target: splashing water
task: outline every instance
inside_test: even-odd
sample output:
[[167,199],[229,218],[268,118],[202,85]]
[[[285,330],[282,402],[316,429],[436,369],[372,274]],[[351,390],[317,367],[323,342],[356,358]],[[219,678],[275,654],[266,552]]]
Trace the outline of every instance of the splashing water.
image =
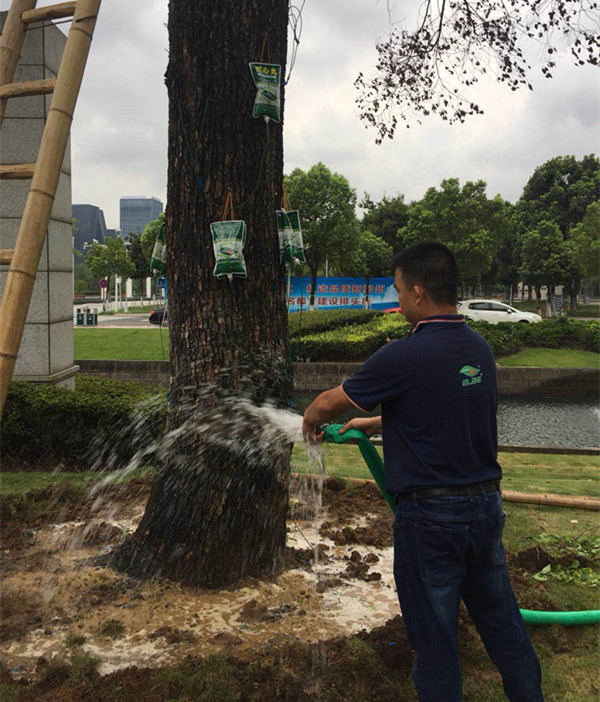
[[[148,640],[146,632],[170,626],[189,632],[191,619],[198,614],[202,622],[195,650],[205,653],[204,640],[215,634],[240,635],[244,646],[254,646],[255,637],[290,636],[285,624],[317,644],[330,636],[357,631],[395,611],[393,591],[387,586],[359,581],[339,580],[348,561],[347,551],[336,548],[329,535],[320,532],[325,469],[324,446],[306,443],[302,435],[302,416],[268,403],[256,404],[247,397],[206,386],[189,393],[188,399],[177,407],[177,428],[166,417],[164,397],[138,404],[126,425],[93,444],[93,468],[100,479],[90,488],[93,504],[91,521],[88,501],[84,515],[73,511],[35,535],[42,553],[53,553],[48,548],[54,543],[56,561],[64,564],[64,572],[54,575],[54,561],[36,578],[35,593],[49,609],[55,607],[59,593],[69,582],[70,614],[90,639],[85,646],[101,655],[106,664],[121,667],[146,658],[148,649],[153,655],[170,655],[167,647]],[[291,480],[292,501],[288,513],[288,549],[286,566],[276,580],[268,579],[255,585],[240,585],[240,589],[192,590],[153,578],[146,581],[126,580],[122,572],[101,568],[120,541],[137,529],[148,484],[132,482],[132,490],[116,490],[113,484],[150,467],[164,464],[184,472],[215,470],[214,464],[182,449],[190,436],[201,452],[216,447],[245,458],[252,467],[272,473],[287,471],[288,462],[278,460],[281,455],[288,457],[291,443],[301,447],[307,455],[309,476]],[[96,651],[95,632],[100,622],[117,615],[127,628],[127,653],[121,645]],[[48,653],[52,637],[34,633],[18,651],[19,661],[33,661]],[[314,648],[312,678],[318,683],[320,672],[328,665],[324,647]],[[272,618],[261,620],[244,619],[242,615],[256,600]],[[118,596],[104,600],[104,593],[118,590]],[[54,638],[65,636],[67,629],[61,627]],[[329,582],[338,579],[337,587]]]
[[[206,385],[190,389],[184,402],[180,402],[177,409],[179,426],[169,429],[170,409],[167,405],[167,427],[165,431],[165,401],[162,396],[145,401],[136,406],[128,423],[109,437],[101,437],[95,441],[90,451],[91,469],[100,475],[88,492],[94,500],[91,510],[94,518],[76,538],[80,541],[97,523],[96,515],[102,514],[102,519],[117,521],[119,507],[112,505],[112,484],[125,481],[133,474],[139,474],[154,466],[169,465],[184,473],[209,469],[206,461],[199,460],[200,453],[216,448],[226,449],[229,453],[245,459],[252,465],[268,471],[276,471],[288,464],[277,460],[283,453],[287,455],[292,444],[301,445],[308,459],[308,472],[318,476],[316,480],[299,481],[297,498],[301,504],[306,506],[306,513],[298,515],[301,521],[311,521],[321,512],[324,474],[323,445],[306,442],[302,433],[302,416],[289,410],[276,408],[273,403],[256,404],[247,396]],[[201,450],[193,457],[182,448],[182,441],[191,439]],[[318,549],[304,537],[305,543],[314,550],[315,566],[318,561]],[[75,536],[72,547],[77,548]]]

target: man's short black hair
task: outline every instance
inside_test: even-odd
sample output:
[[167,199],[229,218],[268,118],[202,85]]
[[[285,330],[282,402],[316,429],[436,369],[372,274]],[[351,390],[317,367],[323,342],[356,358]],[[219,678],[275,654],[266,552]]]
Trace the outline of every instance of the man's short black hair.
[[438,242],[431,241],[415,244],[405,249],[394,257],[394,270],[400,269],[405,284],[409,287],[419,284],[424,288],[434,303],[439,304],[456,305],[457,301],[458,273],[458,268],[455,257],[448,247]]

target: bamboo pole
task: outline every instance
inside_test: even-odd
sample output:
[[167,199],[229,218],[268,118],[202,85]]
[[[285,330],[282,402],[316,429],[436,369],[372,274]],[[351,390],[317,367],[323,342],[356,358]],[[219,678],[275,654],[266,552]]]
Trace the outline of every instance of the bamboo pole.
[[0,415],[3,409],[24,329],[38,266],[45,238],[69,135],[72,118],[82,80],[101,0],[79,0],[60,65],[57,81],[44,131],[31,185],[0,304]]
[[76,9],[77,1],[71,1],[27,11],[22,16],[22,21],[27,24],[65,18],[73,15]]
[[[23,12],[33,9],[36,5],[36,0],[13,0],[0,37],[0,86],[12,83],[20,59],[26,32],[26,27],[21,18]],[[6,99],[0,99],[0,129],[3,122],[6,106]]]
[[13,249],[0,249],[0,265],[9,265],[12,259]]
[[35,164],[10,164],[8,165],[0,165],[0,180],[19,179],[31,179],[33,176]]
[[49,94],[54,91],[57,79],[51,78],[31,81],[12,83],[8,83],[4,86],[0,86],[0,99],[4,101],[10,98],[21,97],[36,96]]
[[591,497],[551,494],[524,493],[513,491],[502,491],[503,500],[510,502],[561,507],[566,507],[596,511],[600,511],[600,499]]

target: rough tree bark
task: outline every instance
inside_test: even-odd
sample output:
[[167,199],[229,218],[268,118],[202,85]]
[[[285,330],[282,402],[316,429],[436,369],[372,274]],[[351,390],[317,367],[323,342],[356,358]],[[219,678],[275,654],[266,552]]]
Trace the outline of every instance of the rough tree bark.
[[[166,79],[169,96],[169,159],[167,220],[167,268],[169,291],[172,421],[176,428],[186,420],[185,404],[190,395],[188,388],[211,387],[239,390],[250,386],[254,400],[285,397],[290,388],[284,270],[280,263],[275,214],[282,197],[283,165],[282,123],[251,117],[256,92],[247,63],[259,60],[267,31],[263,61],[281,64],[285,76],[288,0],[171,0],[169,7],[170,56]],[[274,454],[271,466],[260,465],[222,447],[208,447],[188,436],[182,436],[177,456],[172,456],[157,474],[143,519],[134,535],[116,552],[113,565],[138,577],[162,576],[188,584],[211,587],[233,583],[246,576],[261,576],[275,572],[285,548],[289,476],[289,446]],[[213,276],[214,260],[209,223],[220,220],[229,187],[234,198],[235,218],[247,222],[247,241],[244,251],[248,272],[248,279],[218,280]]]

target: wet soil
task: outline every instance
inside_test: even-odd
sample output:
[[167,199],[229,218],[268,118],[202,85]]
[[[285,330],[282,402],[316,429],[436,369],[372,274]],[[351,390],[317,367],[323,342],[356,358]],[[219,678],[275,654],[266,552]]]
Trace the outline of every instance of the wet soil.
[[[64,483],[2,501],[1,562],[3,578],[1,606],[0,683],[11,684],[19,702],[47,701],[58,702],[160,702],[172,700],[257,701],[415,700],[410,674],[412,658],[398,611],[392,573],[392,513],[372,484],[346,484],[333,478],[325,481],[322,492],[323,514],[317,517],[321,492],[313,478],[294,482],[284,568],[271,582],[248,581],[235,588],[207,592],[169,582],[137,581],[106,567],[102,560],[138,524],[150,487],[148,479],[137,479],[127,485],[111,486],[103,500]],[[510,559],[514,588],[522,607],[555,610],[545,591],[526,576],[544,555],[521,553]],[[495,676],[490,665],[481,671],[481,645],[467,615],[462,612],[460,628],[466,652],[463,663],[466,675]],[[567,651],[579,635],[575,629],[553,627],[548,640],[555,651]]]

